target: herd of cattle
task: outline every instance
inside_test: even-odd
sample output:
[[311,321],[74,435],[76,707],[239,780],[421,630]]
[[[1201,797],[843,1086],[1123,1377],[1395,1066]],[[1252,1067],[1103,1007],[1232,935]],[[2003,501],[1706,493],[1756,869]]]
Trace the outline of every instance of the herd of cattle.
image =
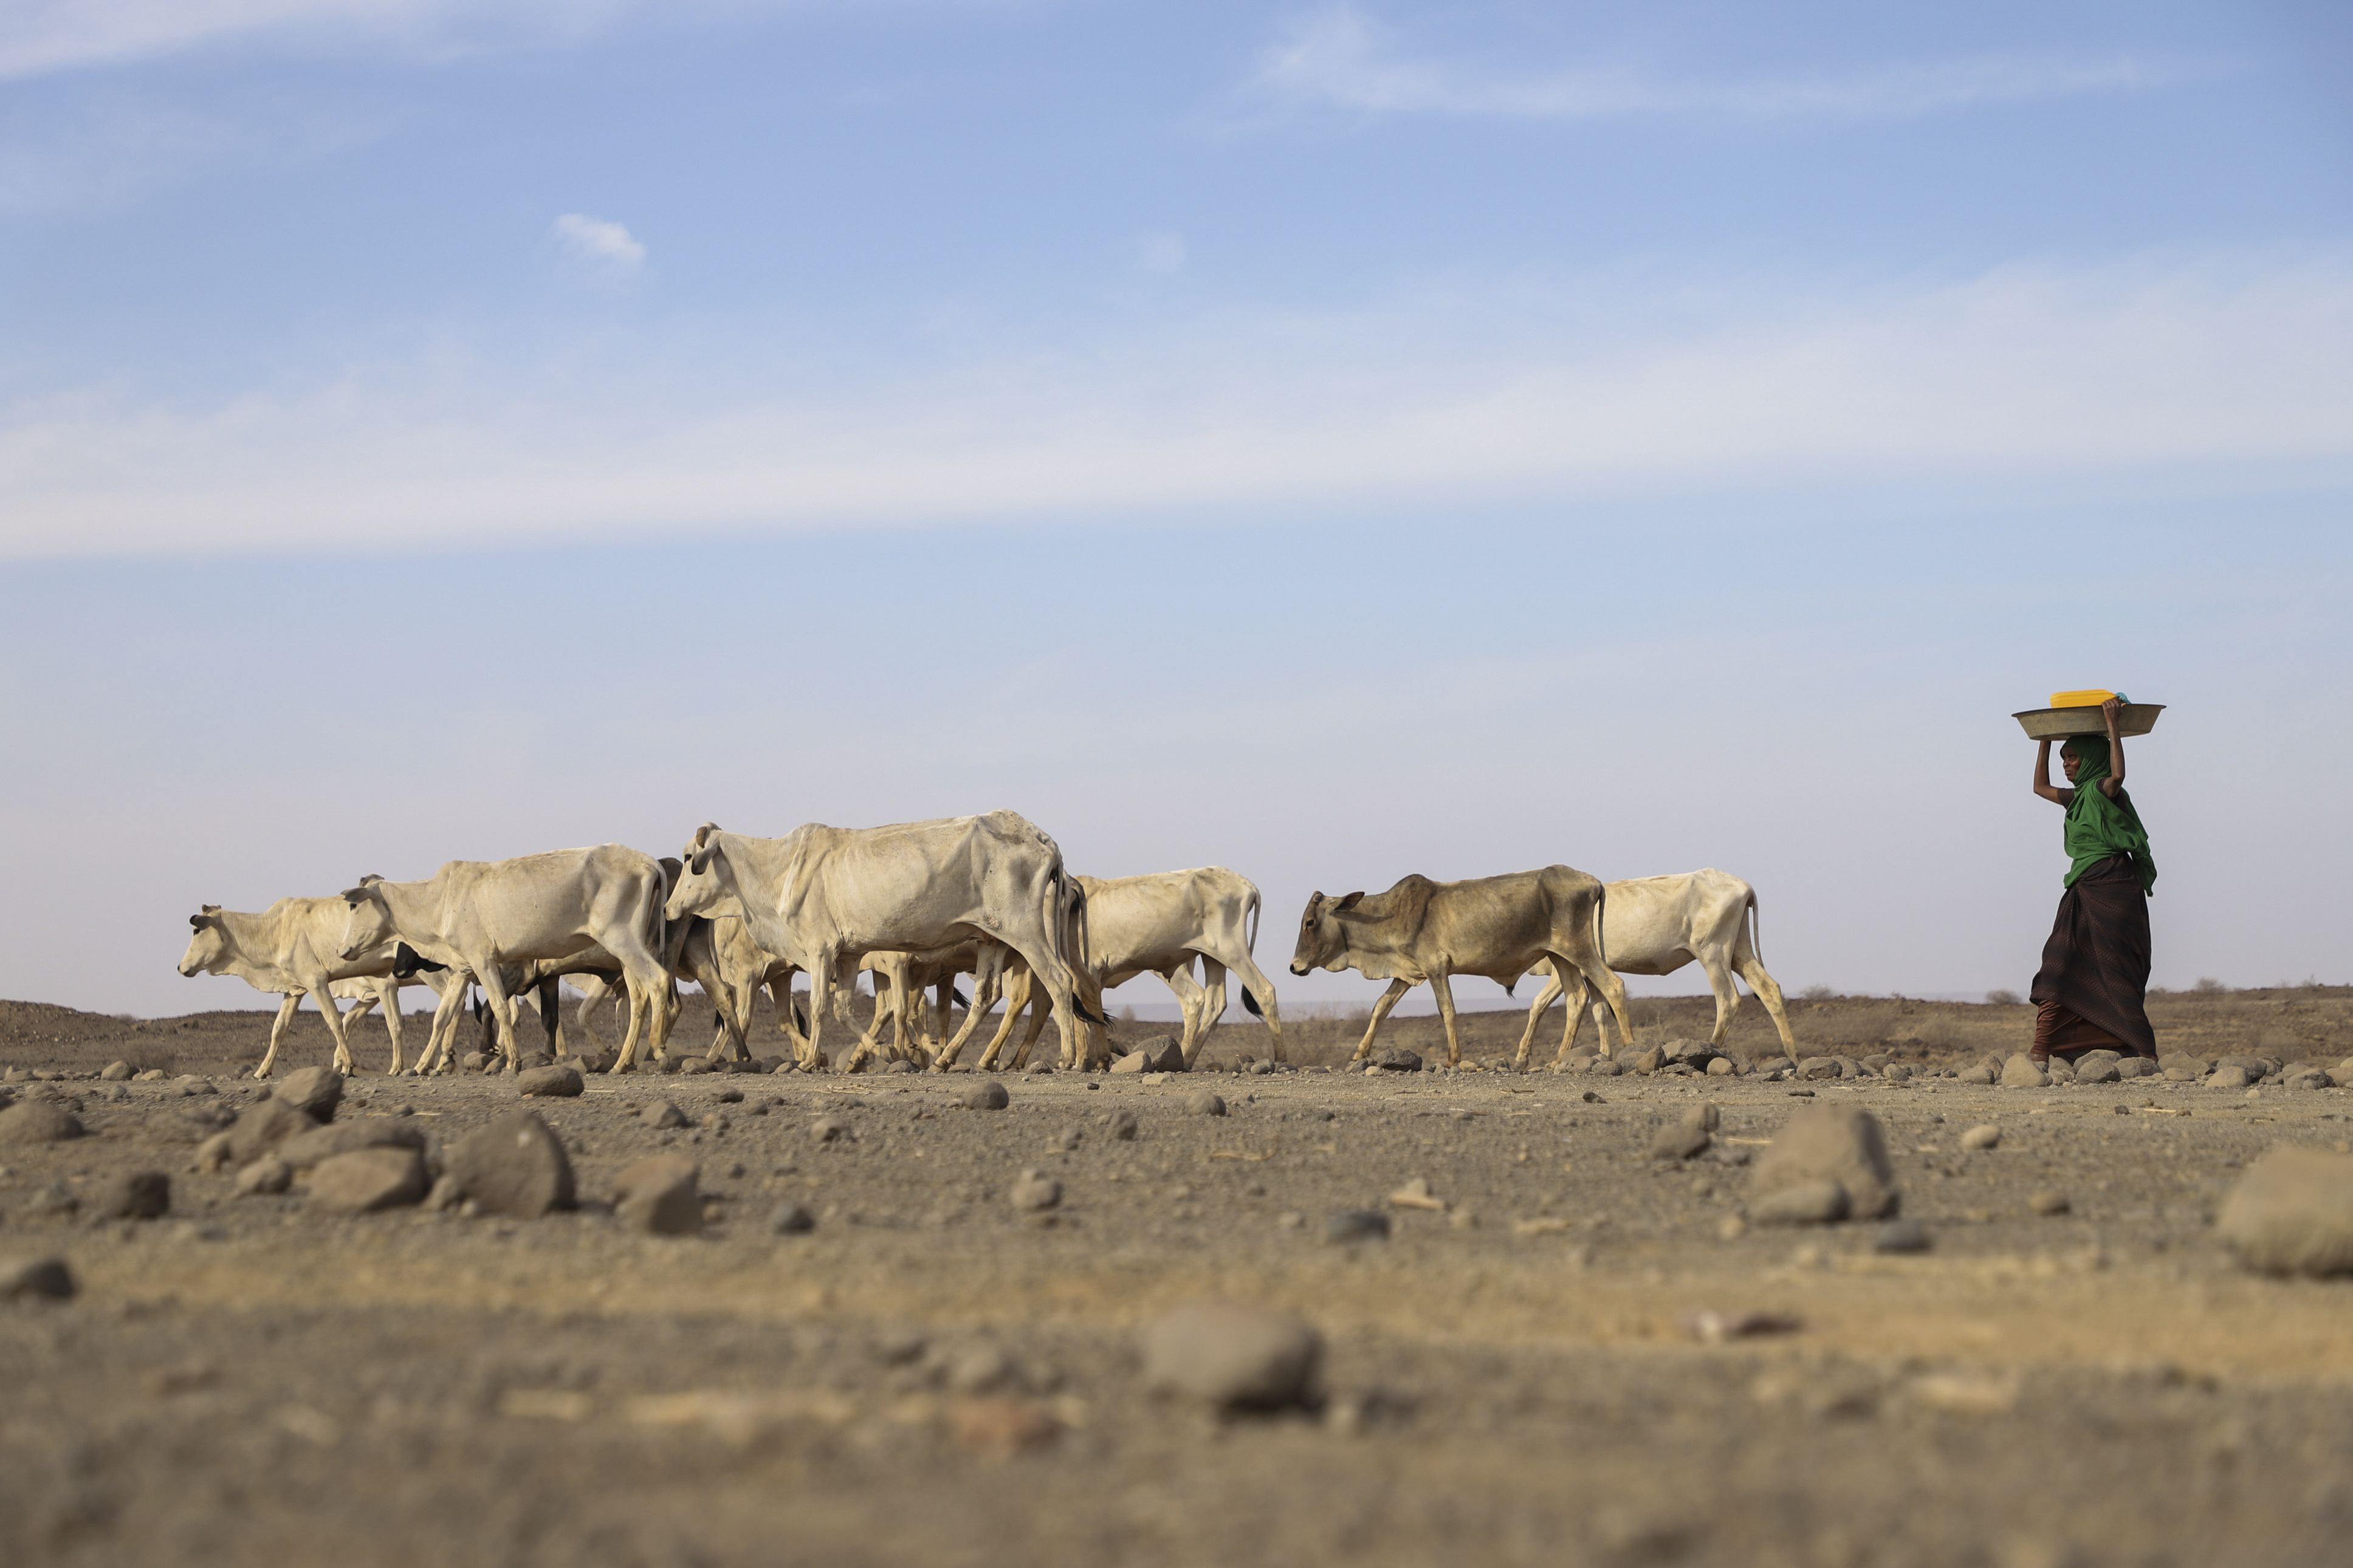
[[[1110,1061],[1102,993],[1146,972],[1168,984],[1184,1010],[1180,1047],[1188,1068],[1226,1005],[1228,972],[1239,977],[1247,1010],[1263,1019],[1275,1061],[1284,1051],[1275,990],[1252,959],[1261,895],[1248,879],[1219,867],[1103,879],[1069,873],[1054,839],[1015,813],[1003,812],[859,830],[808,825],[776,839],[727,833],[706,822],[674,860],[611,844],[491,862],[451,861],[426,880],[396,883],[371,875],[337,897],[282,899],[259,914],[203,907],[179,972],[237,975],[282,999],[257,1079],[269,1075],[294,1009],[309,994],[328,1024],[338,1071],[353,1071],[348,1028],[380,1005],[392,1037],[392,1073],[404,1071],[399,988],[427,984],[439,995],[427,1046],[409,1072],[449,1071],[453,1033],[470,986],[480,986],[507,1071],[519,1066],[518,1007],[535,1006],[554,1055],[565,1055],[555,987],[566,980],[584,994],[580,1028],[600,1005],[626,996],[628,1024],[610,1071],[630,1071],[642,1039],[655,1060],[666,1059],[681,981],[701,985],[718,1019],[709,1056],[746,1059],[756,994],[765,986],[800,1068],[824,1067],[827,1016],[855,1033],[849,1001],[860,969],[874,975],[873,1019],[839,1064],[853,1072],[880,1054],[945,1072],[1001,997],[1006,1014],[977,1063],[992,1069],[1024,1012],[1030,1023],[1011,1065],[1023,1066],[1049,1016],[1060,1029],[1063,1066],[1092,1069]],[[1355,1056],[1366,1057],[1384,1018],[1414,984],[1433,987],[1453,1063],[1461,1059],[1451,977],[1480,974],[1510,988],[1533,969],[1550,976],[1531,1007],[1514,1066],[1525,1070],[1542,1013],[1568,994],[1560,1058],[1568,1055],[1591,995],[1603,1051],[1633,1037],[1619,973],[1662,975],[1697,961],[1715,992],[1719,1047],[1737,1005],[1735,973],[1763,1001],[1792,1060],[1797,1053],[1779,988],[1757,956],[1754,889],[1716,869],[1606,884],[1560,864],[1538,870],[1447,883],[1410,875],[1379,895],[1313,896],[1302,918],[1291,972],[1352,970],[1388,982]],[[809,977],[805,1008],[791,987],[797,973]],[[965,1004],[964,1024],[949,1037],[953,1002]]]

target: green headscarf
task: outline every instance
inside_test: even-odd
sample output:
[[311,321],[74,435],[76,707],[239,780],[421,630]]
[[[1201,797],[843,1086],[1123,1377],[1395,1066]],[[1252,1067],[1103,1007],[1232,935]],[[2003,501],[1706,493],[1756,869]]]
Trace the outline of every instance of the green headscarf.
[[2133,856],[2145,894],[2152,889],[2157,874],[2148,848],[2148,837],[2126,791],[2120,788],[2113,800],[2097,784],[2110,775],[2109,745],[2105,736],[2078,735],[2069,738],[2062,748],[2079,758],[2073,797],[2066,810],[2063,843],[2072,863],[2063,885],[2070,888],[2093,865],[2117,854]]

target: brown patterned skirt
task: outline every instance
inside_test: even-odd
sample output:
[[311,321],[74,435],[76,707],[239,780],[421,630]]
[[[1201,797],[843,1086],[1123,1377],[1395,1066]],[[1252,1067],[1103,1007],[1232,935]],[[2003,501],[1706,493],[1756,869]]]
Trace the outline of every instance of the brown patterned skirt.
[[2039,1007],[2033,1047],[2037,1058],[2096,1047],[2154,1058],[2158,1048],[2145,1008],[2151,951],[2147,898],[2132,857],[2119,854],[2091,867],[2064,892],[2030,997]]

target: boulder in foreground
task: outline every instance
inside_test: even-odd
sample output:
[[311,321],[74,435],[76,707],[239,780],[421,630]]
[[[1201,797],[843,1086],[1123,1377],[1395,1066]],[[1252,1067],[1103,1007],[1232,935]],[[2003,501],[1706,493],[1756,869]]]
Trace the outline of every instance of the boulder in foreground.
[[312,1173],[309,1189],[311,1206],[327,1213],[355,1215],[417,1204],[427,1187],[423,1159],[416,1148],[379,1145],[335,1155],[319,1163]]
[[1146,1384],[1155,1392],[1194,1398],[1220,1409],[1272,1410],[1304,1403],[1313,1396],[1323,1348],[1319,1334],[1306,1323],[1286,1312],[1222,1301],[1200,1301],[1178,1307],[1146,1324],[1141,1335]]
[[443,1174],[456,1196],[474,1201],[485,1211],[522,1218],[533,1218],[575,1205],[575,1175],[561,1142],[534,1111],[522,1110],[507,1114],[456,1141],[443,1154]]
[[343,1077],[329,1067],[314,1066],[298,1069],[287,1075],[275,1088],[274,1098],[303,1110],[322,1121],[331,1121],[342,1098],[343,1088]]
[[2246,1268],[2263,1273],[2324,1276],[2353,1273],[2353,1158],[2310,1148],[2277,1148],[2261,1157],[2234,1187],[2217,1217],[2217,1235]]
[[638,1161],[625,1168],[616,1182],[615,1215],[627,1228],[651,1235],[678,1236],[699,1234],[703,1226],[697,1163],[682,1154],[657,1154]]
[[1856,1106],[1810,1105],[1795,1110],[1755,1164],[1751,1184],[1751,1209],[1753,1216],[1763,1217],[1766,1201],[1785,1188],[1828,1181],[1842,1188],[1847,1199],[1846,1217],[1872,1220],[1894,1212],[1898,1201],[1892,1169],[1880,1121],[1867,1110]]
[[61,1106],[43,1100],[27,1100],[0,1110],[0,1145],[57,1142],[82,1136],[84,1129],[77,1117]]

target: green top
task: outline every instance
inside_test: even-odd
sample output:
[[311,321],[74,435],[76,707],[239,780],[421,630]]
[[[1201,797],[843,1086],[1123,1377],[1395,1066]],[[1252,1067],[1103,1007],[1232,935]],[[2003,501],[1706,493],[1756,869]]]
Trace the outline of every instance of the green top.
[[2148,848],[2148,837],[2126,791],[2120,788],[2113,800],[2097,784],[2109,775],[2109,746],[2105,736],[2072,736],[2063,746],[2080,759],[2073,796],[2066,809],[2063,842],[2072,864],[2062,886],[2070,887],[2091,867],[2116,854],[2129,854],[2134,857],[2145,895],[2152,889],[2157,874]]

